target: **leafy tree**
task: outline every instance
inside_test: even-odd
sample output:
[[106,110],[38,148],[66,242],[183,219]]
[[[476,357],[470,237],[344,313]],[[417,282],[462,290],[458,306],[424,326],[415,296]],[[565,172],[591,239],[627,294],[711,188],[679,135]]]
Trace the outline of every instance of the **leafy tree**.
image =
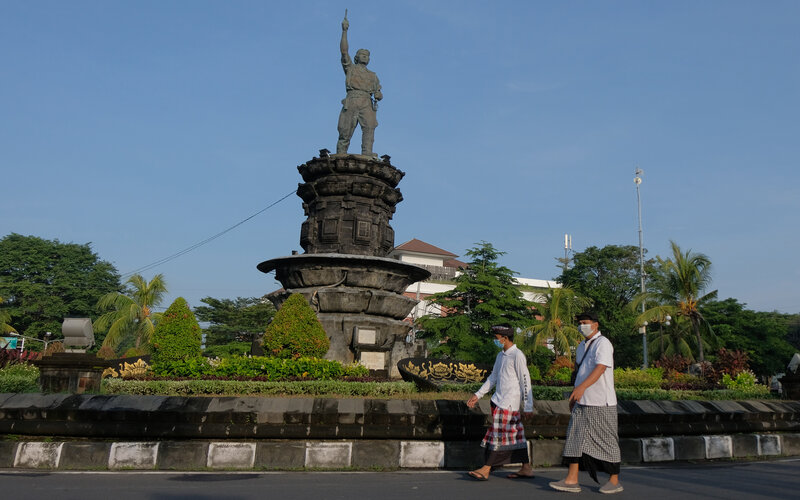
[[135,274],[127,280],[128,287],[124,293],[109,293],[100,298],[97,305],[100,310],[108,311],[95,321],[94,328],[99,331],[108,331],[101,345],[110,347],[115,350],[127,340],[132,340],[134,349],[141,352],[149,352],[156,321],[162,314],[151,311],[154,307],[159,305],[167,291],[163,275],[157,274],[148,282],[140,274]]
[[775,312],[759,312],[747,309],[733,297],[720,301],[709,301],[702,305],[701,310],[703,316],[713,328],[719,343],[729,350],[740,350],[748,353],[750,368],[759,375],[771,375],[785,371],[786,366],[796,350],[787,340],[791,323],[797,316]]
[[534,346],[545,346],[550,341],[557,356],[564,356],[571,360],[573,348],[577,346],[583,338],[576,326],[575,316],[583,310],[589,307],[592,303],[589,299],[579,296],[569,288],[551,288],[545,296],[545,302],[541,304],[535,303],[534,306],[540,318],[536,323],[524,331],[525,339],[521,344],[526,355],[532,355],[535,351]]
[[420,325],[434,341],[440,341],[439,345],[431,350],[433,355],[445,356],[466,361],[492,362],[497,352],[488,333],[491,327],[498,324],[507,323],[513,327],[526,328],[533,322],[532,304],[523,298],[521,292],[515,285],[514,272],[496,262],[504,254],[485,241],[465,253],[472,259],[456,280],[456,287],[452,290],[433,295],[429,300],[440,306],[445,316],[428,315],[420,319]]
[[703,332],[709,337],[713,337],[713,331],[701,312],[701,306],[717,297],[717,290],[704,294],[711,281],[711,261],[705,254],[692,252],[691,250],[683,251],[675,242],[671,241],[672,256],[668,259],[657,258],[659,268],[657,284],[654,291],[639,295],[636,302],[645,301],[646,306],[649,302],[655,304],[637,317],[637,323],[660,321],[667,315],[688,320],[695,338],[699,362],[705,362]]
[[61,326],[64,317],[95,317],[99,314],[96,305],[98,298],[105,294],[122,290],[119,274],[111,263],[100,259],[91,249],[89,244],[62,243],[57,240],[47,240],[33,236],[26,236],[12,233],[0,239],[0,295],[7,299],[3,310],[9,319],[4,323],[13,325],[17,331],[27,336],[41,338],[48,331],[52,332],[54,338],[61,338]]
[[275,313],[275,308],[271,303],[260,298],[245,298],[239,297],[234,300],[206,297],[200,300],[207,305],[195,307],[195,314],[200,321],[208,322],[209,326],[204,330],[206,334],[206,353],[237,352],[248,352],[252,341],[256,336],[264,331]]
[[[10,315],[8,311],[4,308],[0,308],[0,334],[15,333],[18,331],[9,324],[10,320]],[[2,304],[6,301],[0,296],[0,304]]]
[[163,314],[155,328],[152,336],[153,350],[152,360],[154,364],[172,361],[179,361],[197,357],[201,355],[201,329],[193,313],[183,297],[178,297]]
[[273,320],[266,329],[262,342],[265,354],[271,356],[282,358],[317,357],[323,357],[327,352],[330,346],[330,342],[319,320],[303,295],[299,293],[294,293],[287,298],[275,315]]
[[[573,256],[573,267],[563,272],[557,279],[563,286],[572,290],[578,295],[591,300],[593,310],[598,314],[601,332],[611,340],[614,345],[616,362],[619,367],[630,367],[642,365],[642,343],[637,331],[636,314],[629,306],[634,297],[641,292],[640,259],[638,246],[607,245],[601,248],[591,246]],[[651,258],[645,261],[645,274],[650,276],[655,263]]]

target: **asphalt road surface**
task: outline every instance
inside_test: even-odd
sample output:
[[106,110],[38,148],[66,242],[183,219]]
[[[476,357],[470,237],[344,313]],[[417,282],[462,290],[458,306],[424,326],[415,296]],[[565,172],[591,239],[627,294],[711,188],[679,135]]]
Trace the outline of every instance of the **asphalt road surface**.
[[[514,480],[506,479],[507,470],[494,472],[489,481],[480,482],[470,478],[464,472],[444,471],[350,472],[50,472],[0,470],[0,499],[95,500],[259,499],[300,500],[310,499],[381,500],[427,500],[544,498],[599,497],[598,486],[583,472],[580,479],[583,491],[579,494],[555,492],[548,487],[548,482],[563,478],[564,468],[537,469],[535,479]],[[626,490],[614,498],[657,500],[666,499],[714,499],[737,500],[764,499],[800,499],[800,459],[784,459],[764,462],[737,462],[637,467],[623,467],[620,478]]]

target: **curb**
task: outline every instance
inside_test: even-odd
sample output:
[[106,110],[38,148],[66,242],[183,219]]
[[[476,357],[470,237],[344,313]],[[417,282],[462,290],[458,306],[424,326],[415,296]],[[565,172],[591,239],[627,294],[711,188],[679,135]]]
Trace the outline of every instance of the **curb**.
[[[211,441],[80,441],[45,442],[41,441],[0,442],[0,468],[52,470],[188,470],[353,469],[464,469],[482,465],[484,451],[477,442],[378,440],[305,440]],[[728,435],[656,437],[648,438],[624,438],[620,440],[623,462],[629,464],[745,458],[760,458],[800,456],[800,434],[736,434]],[[539,467],[560,464],[564,440],[541,439],[528,442],[533,464]]]

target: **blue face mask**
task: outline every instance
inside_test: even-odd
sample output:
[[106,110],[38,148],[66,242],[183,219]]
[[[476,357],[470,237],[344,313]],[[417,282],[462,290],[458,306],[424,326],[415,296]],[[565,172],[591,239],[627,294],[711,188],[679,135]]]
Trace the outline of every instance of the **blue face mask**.
[[498,339],[495,338],[494,341],[493,341],[496,346],[501,349],[504,347],[503,343]]

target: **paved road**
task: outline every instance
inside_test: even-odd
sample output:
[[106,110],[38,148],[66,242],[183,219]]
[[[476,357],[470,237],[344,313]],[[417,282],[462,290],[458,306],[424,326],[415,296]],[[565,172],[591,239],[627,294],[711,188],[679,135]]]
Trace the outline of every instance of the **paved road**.
[[[566,469],[538,469],[534,480],[509,480],[504,477],[506,472],[495,472],[489,482],[476,482],[461,472],[446,471],[358,472],[269,472],[265,473],[233,472],[170,473],[164,472],[31,472],[12,470],[0,470],[0,499],[97,500],[258,499],[333,499],[356,500],[381,499],[447,500],[456,499],[568,498],[577,495],[549,490],[548,482],[561,478]],[[656,500],[667,499],[723,499],[727,500],[786,499],[800,498],[800,458],[765,462],[637,467],[623,468],[621,477],[626,490],[615,498]],[[599,497],[598,486],[582,472],[583,498]]]

